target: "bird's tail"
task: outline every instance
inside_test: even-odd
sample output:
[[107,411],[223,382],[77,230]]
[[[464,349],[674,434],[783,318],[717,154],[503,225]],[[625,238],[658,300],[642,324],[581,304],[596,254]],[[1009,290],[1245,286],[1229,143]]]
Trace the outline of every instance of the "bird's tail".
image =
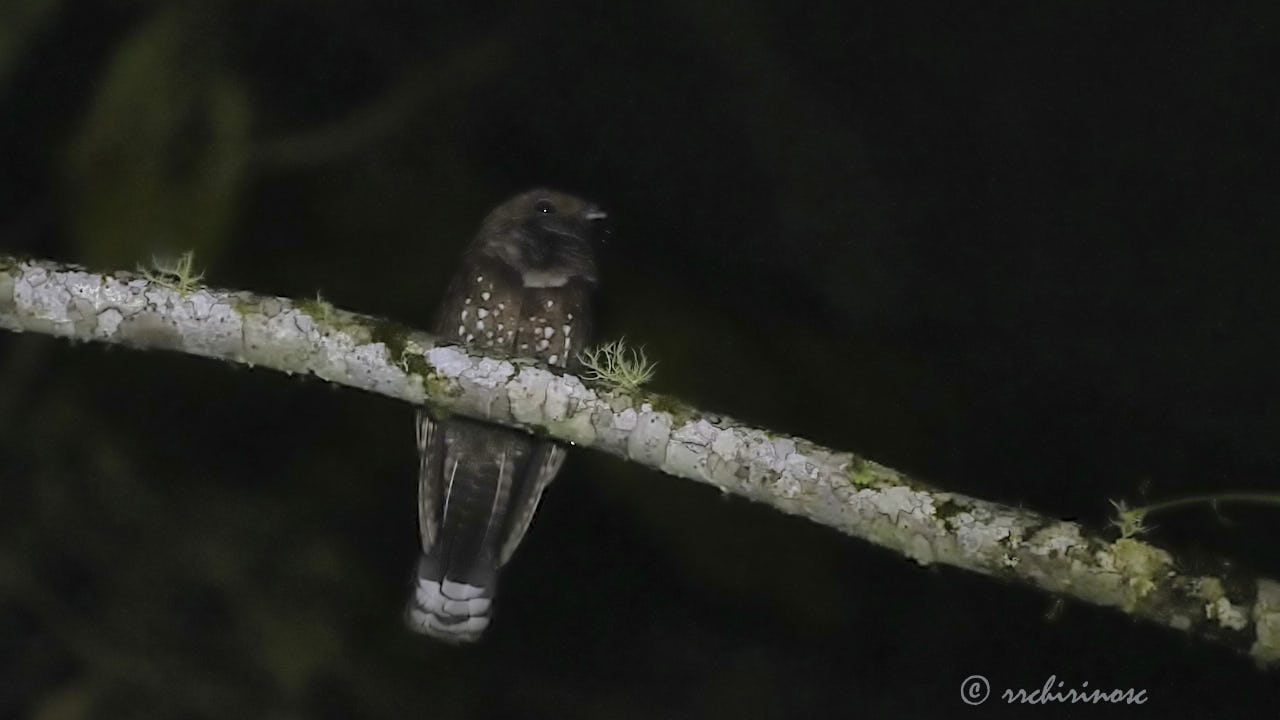
[[482,578],[468,577],[469,583],[450,578],[444,571],[444,566],[433,555],[421,555],[415,571],[414,586],[407,610],[406,619],[411,629],[447,642],[462,643],[477,641],[489,624],[493,594],[496,587],[496,572]]

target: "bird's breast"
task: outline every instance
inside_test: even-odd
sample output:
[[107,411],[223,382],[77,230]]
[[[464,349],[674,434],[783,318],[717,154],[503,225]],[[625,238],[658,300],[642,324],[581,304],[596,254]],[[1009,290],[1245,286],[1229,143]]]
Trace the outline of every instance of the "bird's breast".
[[454,283],[452,302],[448,302],[438,325],[441,333],[450,339],[480,351],[492,351],[540,360],[554,366],[570,367],[576,364],[575,357],[587,344],[586,330],[590,327],[589,288],[583,283],[571,280],[559,287],[529,287],[522,282],[519,275],[492,268],[472,268]]

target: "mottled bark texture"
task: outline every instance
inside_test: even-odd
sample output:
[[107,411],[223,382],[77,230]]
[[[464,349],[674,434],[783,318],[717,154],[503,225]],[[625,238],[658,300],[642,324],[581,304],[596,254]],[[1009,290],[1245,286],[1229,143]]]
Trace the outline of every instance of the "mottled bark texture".
[[1190,574],[1169,552],[1133,538],[1108,541],[1077,525],[1020,509],[931,488],[877,463],[801,439],[754,428],[662,396],[624,393],[516,359],[484,357],[389,321],[337,310],[326,304],[199,287],[184,292],[128,272],[105,275],[62,264],[0,257],[0,328],[176,351],[318,377],[445,412],[484,419],[603,451],[666,473],[706,483],[892,549],[924,564],[939,562],[1019,582],[1125,612],[1225,644],[1273,666],[1280,660],[1280,582],[1225,571],[1209,575]]

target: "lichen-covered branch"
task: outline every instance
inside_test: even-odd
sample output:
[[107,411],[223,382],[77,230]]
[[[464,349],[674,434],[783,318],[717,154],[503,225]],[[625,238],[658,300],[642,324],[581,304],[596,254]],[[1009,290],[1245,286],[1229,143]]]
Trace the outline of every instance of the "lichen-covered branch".
[[1265,664],[1280,664],[1280,582],[1225,572],[1213,575],[1188,574],[1169,552],[1132,538],[1108,541],[1073,523],[1051,519],[1028,511],[932,488],[870,460],[743,424],[658,395],[624,392],[516,359],[480,356],[393,322],[338,310],[322,301],[301,301],[200,287],[181,292],[163,283],[125,272],[106,275],[45,261],[21,261],[0,255],[0,328],[187,353],[303,374],[448,412],[484,419],[589,447],[680,477],[696,480],[806,518],[903,554],[922,564],[938,562],[1029,584],[1225,643]]

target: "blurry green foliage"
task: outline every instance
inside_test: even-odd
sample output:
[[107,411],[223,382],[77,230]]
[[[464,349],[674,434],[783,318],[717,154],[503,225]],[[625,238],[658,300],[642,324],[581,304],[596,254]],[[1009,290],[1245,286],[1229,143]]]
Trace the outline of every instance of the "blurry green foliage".
[[108,64],[86,118],[73,139],[65,165],[74,200],[71,224],[81,261],[104,267],[126,265],[155,253],[171,253],[179,248],[193,250],[203,258],[215,258],[235,218],[249,156],[250,102],[245,89],[222,68],[217,51],[218,21],[181,5],[161,9],[123,40]]
[[61,4],[60,0],[5,0],[0,6],[0,88],[2,88],[27,47],[38,35],[41,29],[53,21]]

